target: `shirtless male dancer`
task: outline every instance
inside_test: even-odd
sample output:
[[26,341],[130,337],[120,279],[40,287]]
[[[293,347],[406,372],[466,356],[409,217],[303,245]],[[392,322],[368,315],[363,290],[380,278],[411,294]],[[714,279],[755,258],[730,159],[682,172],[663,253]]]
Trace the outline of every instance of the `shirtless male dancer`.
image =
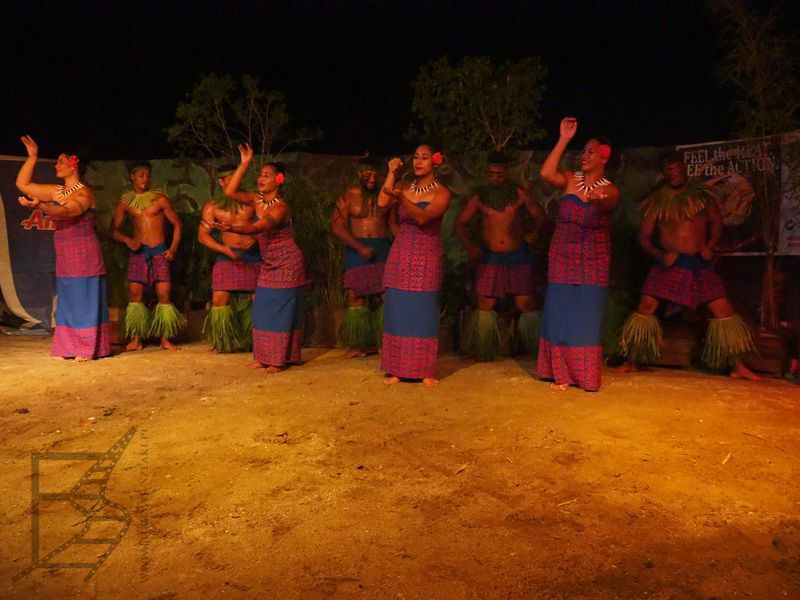
[[[383,296],[385,291],[383,280],[385,263],[391,246],[390,232],[394,228],[395,219],[390,208],[377,207],[378,184],[377,179],[379,163],[376,159],[366,156],[359,159],[357,166],[357,181],[347,189],[338,200],[331,221],[331,232],[345,243],[344,262],[344,287],[346,291],[348,306],[339,333],[340,341],[347,349],[346,358],[362,357],[379,348],[383,329]],[[370,298],[377,307],[372,311],[369,305]]]
[[[181,237],[182,227],[180,219],[168,198],[158,190],[150,190],[151,164],[145,161],[131,164],[129,168],[129,177],[133,185],[133,191],[123,194],[115,210],[112,225],[112,238],[126,245],[131,251],[128,268],[129,303],[126,310],[124,335],[131,339],[125,350],[139,350],[143,348],[142,339],[146,337],[159,337],[161,348],[169,350],[179,349],[168,340],[177,335],[186,324],[185,318],[170,301],[171,281],[169,262],[173,260]],[[159,302],[151,314],[142,301],[145,287],[152,285]],[[126,235],[120,230],[126,216],[132,220],[134,232],[133,238]],[[166,246],[165,221],[172,223],[173,233],[171,244]]]
[[[244,310],[237,312],[231,304],[231,295],[239,292],[254,293],[261,264],[261,256],[254,236],[225,231],[221,231],[219,241],[212,236],[215,223],[234,225],[248,224],[255,219],[255,209],[250,205],[241,204],[220,193],[218,198],[210,198],[202,208],[202,217],[198,230],[198,240],[216,254],[212,274],[212,305],[205,324],[213,353],[225,353],[252,349],[252,316],[250,302]],[[233,164],[220,166],[217,173],[220,190],[224,190],[236,168]]]
[[[628,359],[620,370],[624,372],[637,370],[639,363],[653,362],[659,358],[662,330],[655,313],[660,303],[665,302],[694,310],[700,305],[707,305],[711,314],[702,359],[712,369],[730,368],[730,376],[736,378],[759,379],[756,375],[744,365],[742,358],[755,350],[750,330],[729,302],[722,281],[711,264],[722,230],[722,218],[712,191],[698,178],[689,179],[681,154],[672,154],[665,159],[664,174],[667,183],[641,203],[643,217],[638,239],[646,252],[656,260],[642,288],[642,296],[635,312],[626,320],[620,339],[620,350]],[[657,243],[653,239],[653,233],[657,233]]]
[[[499,299],[511,294],[520,313],[517,323],[517,335],[529,352],[535,352],[538,344],[539,314],[535,310],[533,264],[526,241],[526,230],[523,216],[526,212],[533,222],[533,232],[536,237],[546,221],[545,213],[526,189],[507,182],[508,159],[503,153],[494,151],[487,156],[487,185],[480,187],[468,200],[455,222],[454,232],[468,253],[470,260],[476,264],[476,287],[478,310],[472,313],[462,344],[462,350],[480,361],[491,361],[496,357],[500,341],[497,314],[494,309]],[[471,241],[467,231],[468,224],[477,215],[481,216],[483,247],[476,245]]]

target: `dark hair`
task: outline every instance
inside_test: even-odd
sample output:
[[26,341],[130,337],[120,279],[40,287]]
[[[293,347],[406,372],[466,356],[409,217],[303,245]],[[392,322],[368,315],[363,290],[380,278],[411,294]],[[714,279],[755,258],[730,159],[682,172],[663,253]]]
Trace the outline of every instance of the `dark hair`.
[[378,169],[380,166],[380,161],[376,157],[365,154],[358,159],[357,164],[357,169],[360,170]]
[[226,163],[217,167],[217,173],[219,173],[229,171],[235,171],[238,165],[237,165],[233,163]]
[[280,162],[270,161],[272,162],[267,162],[261,165],[261,168],[269,166],[272,167],[276,174],[281,173],[285,173],[285,167],[284,163]]
[[147,160],[137,160],[135,161],[131,161],[127,163],[127,171],[129,175],[133,174],[137,170],[141,168],[146,168],[152,172],[152,163]]
[[488,153],[486,158],[487,164],[491,164],[498,165],[507,166],[509,162],[508,156],[504,152],[500,151],[493,150]]
[[662,157],[661,162],[662,168],[668,165],[677,163],[684,164],[684,160],[683,153],[677,150],[673,149],[668,149]]
[[87,170],[89,159],[87,159],[84,152],[79,150],[75,148],[69,148],[61,151],[60,155],[62,154],[68,157],[75,156],[78,158],[78,172],[79,178],[83,178]]
[[444,153],[443,145],[433,140],[427,139],[423,139],[419,140],[412,150],[412,154],[418,147],[423,146],[429,147],[432,153],[438,152]]

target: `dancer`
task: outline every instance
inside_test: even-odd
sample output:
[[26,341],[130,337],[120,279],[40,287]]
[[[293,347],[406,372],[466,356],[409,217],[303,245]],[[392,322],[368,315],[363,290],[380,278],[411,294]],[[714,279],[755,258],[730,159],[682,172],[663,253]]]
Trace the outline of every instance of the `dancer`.
[[23,136],[21,140],[29,155],[21,167],[16,180],[16,187],[30,199],[19,197],[19,203],[26,207],[40,210],[51,217],[55,224],[54,242],[55,246],[57,303],[55,318],[55,328],[51,356],[62,358],[72,358],[80,362],[111,355],[106,278],[106,270],[99,241],[94,228],[95,214],[95,198],[92,190],[79,180],[83,166],[78,155],[71,152],[60,153],[55,166],[55,175],[64,181],[63,185],[39,184],[31,182],[38,155],[38,146],[30,136]]
[[[212,274],[212,306],[208,314],[204,328],[208,330],[208,336],[213,352],[224,353],[252,349],[252,318],[250,301],[241,309],[235,311],[231,301],[232,294],[245,292],[250,296],[255,291],[261,262],[261,257],[255,237],[226,231],[221,233],[221,242],[211,236],[215,222],[230,224],[248,224],[254,219],[255,211],[252,206],[240,204],[224,195],[220,198],[210,198],[202,208],[202,217],[198,230],[198,240],[216,254]],[[219,166],[217,183],[223,191],[237,166],[231,164]]]
[[388,162],[389,171],[378,198],[378,207],[383,208],[398,206],[398,228],[387,260],[384,279],[386,294],[381,366],[385,373],[384,384],[394,384],[403,379],[421,380],[425,386],[438,386],[435,372],[438,349],[439,302],[443,273],[444,250],[440,233],[442,217],[449,206],[451,195],[447,187],[436,179],[436,171],[444,160],[444,156],[427,143],[417,147],[413,157],[414,182],[397,181],[397,171],[403,164],[400,158],[393,158]]
[[[461,350],[481,361],[493,361],[497,353],[500,341],[497,314],[494,309],[498,300],[511,294],[520,313],[517,323],[517,336],[529,352],[537,351],[540,320],[539,312],[535,312],[533,263],[528,249],[523,214],[527,212],[533,223],[533,235],[537,236],[546,219],[543,211],[526,189],[507,182],[508,158],[501,152],[492,151],[487,157],[487,173],[488,185],[479,188],[468,200],[455,222],[454,232],[464,247],[473,263],[477,263],[475,288],[478,296],[477,310],[472,313]],[[467,226],[476,215],[481,216],[483,248],[474,244],[468,235]]]
[[595,138],[587,142],[581,155],[581,171],[559,171],[559,163],[567,146],[577,131],[577,119],[569,117],[561,120],[559,140],[543,164],[540,173],[546,183],[564,191],[559,203],[557,220],[549,251],[548,283],[545,297],[537,369],[540,378],[553,380],[552,388],[566,390],[570,384],[588,391],[596,391],[600,389],[602,356],[601,331],[609,281],[610,255],[609,215],[619,202],[619,191],[605,176],[605,167],[613,152],[609,144]]
[[[186,325],[185,318],[170,301],[171,279],[169,262],[173,260],[181,237],[182,227],[181,222],[169,199],[160,190],[150,190],[151,163],[144,161],[130,164],[129,177],[133,185],[133,191],[123,194],[115,210],[112,225],[112,238],[128,246],[131,252],[128,267],[129,304],[126,309],[124,333],[131,341],[125,348],[129,351],[142,350],[144,337],[159,337],[161,349],[176,350],[179,348],[170,342]],[[145,286],[153,286],[158,302],[151,315],[143,301]],[[127,215],[132,220],[134,231],[133,237],[126,236],[120,229]],[[165,224],[167,220],[173,225],[173,234],[170,246],[166,246]]]
[[[348,349],[345,356],[349,358],[365,356],[379,346],[383,328],[384,267],[391,245],[390,229],[394,226],[393,211],[388,207],[378,207],[377,202],[377,181],[378,163],[376,159],[366,156],[359,159],[357,167],[357,182],[349,187],[338,200],[331,221],[331,232],[345,243],[344,260],[345,271],[344,282],[348,305],[340,331],[340,342]],[[369,305],[370,298],[379,305],[373,311]]]
[[251,368],[265,368],[268,374],[277,373],[291,363],[299,363],[301,358],[303,311],[303,290],[306,280],[303,254],[293,238],[291,212],[282,194],[282,186],[285,181],[285,169],[281,163],[267,163],[261,167],[257,181],[257,192],[240,191],[242,180],[254,156],[253,148],[249,144],[239,146],[241,162],[227,182],[223,190],[226,196],[242,204],[253,207],[258,221],[245,223],[227,223],[215,222],[214,226],[224,231],[247,235],[255,235],[259,243],[262,260],[252,311],[253,325],[253,350],[255,362],[251,364]]
[[[749,328],[735,312],[728,299],[721,278],[714,270],[711,262],[722,231],[722,217],[711,190],[698,178],[689,179],[681,155],[673,154],[665,160],[664,169],[666,184],[642,202],[643,221],[640,226],[639,241],[647,253],[659,262],[651,269],[642,289],[642,296],[635,312],[626,320],[620,339],[621,353],[628,358],[621,371],[636,371],[639,363],[653,362],[659,358],[662,330],[655,313],[661,301],[695,310],[701,305],[707,305],[714,318],[710,319],[703,356],[705,363],[713,369],[730,368],[731,378],[759,379],[744,363],[741,358],[755,350]],[[658,243],[653,242],[653,233],[657,233]]]

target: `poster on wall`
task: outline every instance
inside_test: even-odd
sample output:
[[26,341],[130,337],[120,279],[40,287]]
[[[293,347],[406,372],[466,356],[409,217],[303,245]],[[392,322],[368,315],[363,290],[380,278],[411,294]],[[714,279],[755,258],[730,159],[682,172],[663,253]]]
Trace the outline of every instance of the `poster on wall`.
[[780,202],[781,188],[781,146],[779,136],[752,140],[740,140],[716,142],[676,147],[682,153],[689,177],[700,177],[715,191],[723,222],[723,231],[719,246],[720,252],[731,255],[757,255],[765,253],[765,244],[763,235],[765,196],[767,202]]
[[778,253],[788,255],[800,255],[800,132],[796,132],[782,136],[782,148],[781,152],[783,161],[782,170],[782,202],[779,221],[778,244]]
[[[49,330],[51,324],[52,306],[55,293],[55,260],[53,242],[54,225],[51,219],[40,210],[31,210],[20,205],[18,201],[20,194],[15,185],[17,175],[24,159],[0,157],[0,290],[8,310],[23,321],[26,327],[41,327]],[[56,183],[53,168],[54,161],[39,160],[34,173],[33,180],[45,183]]]

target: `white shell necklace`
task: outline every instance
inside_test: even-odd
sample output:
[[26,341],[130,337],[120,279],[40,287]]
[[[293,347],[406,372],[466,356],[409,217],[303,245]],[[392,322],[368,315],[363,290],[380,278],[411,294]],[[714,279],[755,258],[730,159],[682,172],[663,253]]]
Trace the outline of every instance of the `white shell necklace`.
[[75,192],[85,187],[85,183],[79,182],[72,186],[68,189],[65,189],[65,185],[57,186],[57,199],[61,200],[65,199]]
[[256,193],[259,200],[259,205],[262,209],[266,209],[276,204],[282,200],[277,194],[272,200],[266,200],[264,194],[260,191]]
[[418,186],[418,181],[415,181],[411,184],[410,188],[417,196],[421,195],[438,187],[439,185],[438,181],[435,178],[432,182],[424,186]]
[[604,177],[596,181],[590,185],[585,185],[585,173],[581,171],[574,172],[574,177],[577,184],[576,186],[579,192],[583,193],[585,196],[596,189],[611,184],[611,181]]

